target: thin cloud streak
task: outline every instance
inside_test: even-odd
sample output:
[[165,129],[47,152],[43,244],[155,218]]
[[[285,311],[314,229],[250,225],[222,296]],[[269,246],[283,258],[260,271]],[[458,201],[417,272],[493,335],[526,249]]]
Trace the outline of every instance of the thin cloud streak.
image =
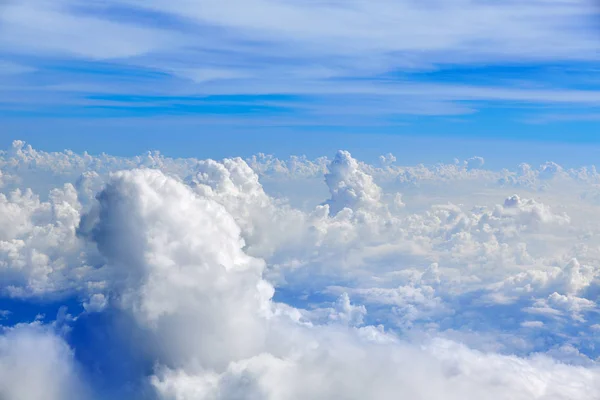
[[[111,0],[103,2],[25,0],[7,2],[0,15],[0,52],[7,54],[3,62],[19,72],[17,81],[0,79],[0,98],[10,99],[18,91],[32,97],[32,104],[40,104],[34,93],[50,93],[57,98],[54,104],[76,107],[88,104],[90,94],[124,94],[178,96],[240,95],[290,95],[311,97],[299,110],[313,107],[311,101],[323,106],[321,112],[336,111],[335,103],[329,104],[331,96],[340,96],[345,103],[360,104],[360,97],[379,97],[393,114],[396,103],[411,103],[414,112],[400,106],[397,114],[429,115],[428,106],[433,103],[446,105],[438,108],[440,115],[485,108],[489,103],[506,102],[516,107],[544,104],[599,106],[600,95],[596,84],[585,90],[570,87],[568,78],[552,83],[543,75],[521,85],[475,84],[464,79],[437,80],[418,76],[417,72],[464,66],[479,68],[485,65],[524,65],[528,63],[597,63],[600,46],[593,25],[598,10],[591,2],[540,0],[524,4],[511,1],[487,2],[466,0],[414,2],[410,1],[364,0],[320,2],[266,1]],[[87,70],[106,73],[61,72],[47,66],[48,61],[87,64]],[[365,115],[377,114],[378,103],[363,103]],[[175,107],[177,100],[164,99]],[[471,102],[467,107],[456,102]]]

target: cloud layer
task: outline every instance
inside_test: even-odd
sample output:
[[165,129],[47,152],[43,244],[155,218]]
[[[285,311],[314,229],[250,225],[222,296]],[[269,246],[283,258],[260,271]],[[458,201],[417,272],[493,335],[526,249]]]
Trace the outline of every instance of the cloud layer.
[[393,155],[382,156],[378,165],[364,164],[342,150],[332,158],[280,160],[266,155],[222,160],[170,159],[156,153],[134,158],[41,152],[18,141],[0,157],[2,177],[0,256],[0,316],[0,397],[18,400],[38,399],[40,388],[48,398],[229,399],[379,398],[450,399],[586,399],[600,396],[598,357],[598,235],[593,220],[599,209],[594,190],[599,178],[594,168],[566,169],[554,163],[497,171],[484,169],[484,160],[478,157],[448,165],[401,166]]
[[[590,1],[538,0],[524,4],[508,0],[493,2],[476,0],[418,1],[365,0],[314,2],[262,0],[218,2],[213,1],[111,0],[100,3],[77,0],[11,0],[3,2],[0,17],[0,48],[2,56],[0,111],[18,118],[25,109],[41,116],[66,116],[74,113],[87,118],[109,115],[186,115],[191,110],[205,114],[205,121],[232,125],[212,112],[217,109],[246,123],[253,120],[252,109],[260,108],[280,125],[382,125],[396,125],[398,116],[467,116],[492,105],[523,109],[531,120],[584,119],[596,113],[599,96],[597,84],[586,77],[597,68],[596,6]],[[523,104],[545,104],[557,108],[541,115]]]

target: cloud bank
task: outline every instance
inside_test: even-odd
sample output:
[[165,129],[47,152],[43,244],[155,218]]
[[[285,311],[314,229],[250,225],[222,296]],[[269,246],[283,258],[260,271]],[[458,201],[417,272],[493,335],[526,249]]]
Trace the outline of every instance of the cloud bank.
[[0,155],[2,183],[0,202],[0,316],[0,397],[14,400],[87,398],[94,399],[396,399],[586,399],[600,397],[598,357],[598,228],[592,223],[599,210],[594,191],[599,179],[595,168],[566,169],[554,163],[496,171],[484,169],[484,160],[476,157],[452,164],[404,166],[392,155],[382,156],[377,165],[358,161],[345,151],[313,161],[301,156],[283,160],[265,155],[221,160],[171,159],[155,153],[133,158],[41,152],[19,141]]

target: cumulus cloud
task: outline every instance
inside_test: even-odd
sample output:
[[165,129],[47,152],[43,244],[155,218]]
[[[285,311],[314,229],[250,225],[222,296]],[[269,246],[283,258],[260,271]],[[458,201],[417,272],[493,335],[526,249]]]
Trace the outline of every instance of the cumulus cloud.
[[225,207],[241,228],[247,251],[251,254],[264,257],[270,255],[279,248],[285,247],[286,242],[297,240],[304,222],[304,216],[299,212],[290,208],[282,201],[278,201],[267,195],[259,181],[258,175],[249,166],[245,161],[239,158],[225,159],[222,163],[212,160],[200,161],[194,174],[187,179],[189,185],[201,196],[212,199]]
[[357,161],[351,157],[350,153],[346,151],[339,151],[334,159],[328,166],[329,171],[325,176],[326,183],[330,191],[331,197],[326,203],[329,207],[332,214],[336,214],[345,208],[355,211],[362,209],[371,210],[381,208],[381,190],[373,181],[372,177],[364,172],[360,169]]
[[66,184],[61,188],[52,189],[47,202],[42,200],[30,190],[21,191],[17,189],[6,194],[0,194],[0,275],[3,281],[2,291],[10,296],[24,297],[52,292],[57,292],[88,283],[78,280],[90,270],[81,256],[84,246],[75,235],[79,221],[81,208],[75,188],[70,184]]
[[[450,165],[403,167],[386,155],[376,167],[359,161],[343,150],[330,161],[297,158],[284,162],[265,156],[212,160],[173,160],[152,152],[146,157],[128,159],[60,153],[43,153],[18,143],[1,158],[0,167],[8,175],[22,177],[3,188],[0,200],[0,235],[3,323],[14,325],[22,301],[43,313],[44,302],[75,302],[49,325],[6,326],[0,341],[0,369],[16,365],[7,381],[0,373],[0,395],[19,400],[38,398],[35,387],[21,387],[25,381],[47,382],[49,398],[65,398],[81,391],[86,380],[97,398],[228,399],[374,398],[457,399],[578,399],[600,397],[597,328],[598,263],[597,230],[589,220],[595,209],[572,188],[584,189],[595,177],[578,175],[548,164],[542,169],[521,166],[521,172],[487,171],[478,159]],[[325,196],[307,209],[298,208],[263,185],[262,180],[320,184]],[[35,183],[31,169],[52,175],[56,186],[43,193],[49,182]],[[527,176],[528,184],[499,182],[501,176]],[[28,373],[20,365],[40,365]],[[27,182],[39,193],[18,187]]]
[[50,400],[75,400],[83,398],[90,394],[86,392],[75,362],[73,352],[65,341],[48,330],[38,326],[23,325],[18,327],[6,330],[0,336],[0,398],[14,400],[31,400],[44,398]]
[[485,162],[484,158],[476,156],[476,157],[469,158],[469,159],[465,161],[466,168],[469,170],[482,168],[481,167],[485,164]]
[[268,300],[273,294],[273,288],[260,277],[265,262],[246,255],[242,250],[243,244],[238,227],[231,215],[219,204],[209,199],[198,197],[185,185],[153,169],[116,173],[99,197],[98,219],[92,230],[92,237],[114,274],[113,282],[115,295],[118,299],[118,306],[131,313],[133,318],[158,337],[166,357],[192,363],[199,357],[205,367],[222,366],[227,360],[241,358],[252,354],[261,344],[265,323],[257,317],[262,313],[269,313]]
[[400,345],[364,344],[353,343],[351,338],[337,335],[335,343],[327,342],[327,349],[313,348],[295,360],[281,360],[265,354],[233,364],[221,374],[209,373],[191,376],[184,371],[164,371],[152,381],[165,399],[187,399],[202,398],[215,399],[238,398],[324,399],[334,397],[358,399],[369,397],[384,399],[392,399],[400,396],[418,399],[466,399],[483,397],[493,399],[557,399],[580,398],[599,393],[594,373],[584,368],[570,367],[555,363],[544,357],[530,360],[478,353],[451,342],[438,341],[423,349],[419,349]]

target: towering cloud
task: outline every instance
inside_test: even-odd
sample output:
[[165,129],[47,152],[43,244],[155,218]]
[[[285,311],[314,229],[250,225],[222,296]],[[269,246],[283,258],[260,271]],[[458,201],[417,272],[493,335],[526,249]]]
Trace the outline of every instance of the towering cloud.
[[332,162],[328,165],[328,172],[325,176],[325,180],[330,192],[331,197],[326,203],[330,208],[330,212],[334,215],[346,208],[353,210],[365,209],[366,210],[373,210],[381,207],[381,189],[373,182],[373,178],[360,169],[357,161],[346,151],[339,151]]
[[243,244],[239,229],[231,215],[219,204],[209,199],[198,197],[185,185],[153,169],[116,173],[99,197],[98,219],[92,229],[91,234],[112,273],[111,284],[115,305],[130,313],[137,323],[159,342],[155,361],[178,366],[199,365],[205,368],[224,367],[230,360],[247,357],[261,350],[265,334],[266,317],[270,312],[269,300],[273,293],[273,288],[261,278],[264,262],[246,255],[242,250]]

